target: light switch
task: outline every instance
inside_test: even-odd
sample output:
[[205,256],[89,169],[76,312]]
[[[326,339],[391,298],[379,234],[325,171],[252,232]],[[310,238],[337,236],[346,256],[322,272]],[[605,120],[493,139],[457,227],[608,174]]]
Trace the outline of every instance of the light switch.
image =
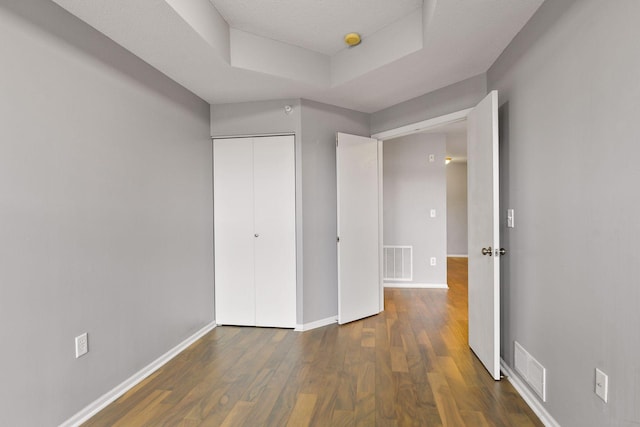
[[435,160],[435,155],[433,154],[431,154],[428,156],[429,162],[434,162]]
[[436,211],[435,209],[431,209],[430,212],[430,216],[431,218],[435,218],[436,216]]
[[514,209],[508,209],[507,212],[507,228],[514,228]]
[[606,403],[608,400],[608,376],[603,372],[596,368],[595,371],[595,393]]

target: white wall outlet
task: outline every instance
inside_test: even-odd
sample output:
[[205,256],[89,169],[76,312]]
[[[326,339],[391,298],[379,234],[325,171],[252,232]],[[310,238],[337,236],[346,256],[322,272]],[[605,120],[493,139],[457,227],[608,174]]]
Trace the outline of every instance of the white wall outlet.
[[433,154],[429,154],[428,158],[429,160],[429,162],[434,162],[435,160],[435,155]]
[[608,402],[608,375],[596,368],[595,371],[595,394],[601,398],[605,403]]
[[432,266],[436,266],[436,257],[431,257],[430,260],[430,265]]
[[89,334],[85,333],[75,337],[75,346],[76,358],[80,357],[88,352],[88,335]]
[[431,218],[435,218],[436,216],[436,211],[435,209],[431,209],[430,212],[430,216]]
[[507,228],[514,228],[514,209],[508,209],[507,212]]

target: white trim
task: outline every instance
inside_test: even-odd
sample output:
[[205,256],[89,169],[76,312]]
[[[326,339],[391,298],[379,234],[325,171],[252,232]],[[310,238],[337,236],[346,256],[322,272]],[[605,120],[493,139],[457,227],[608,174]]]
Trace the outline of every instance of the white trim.
[[281,133],[276,133],[254,134],[243,134],[233,135],[219,136],[217,135],[209,137],[213,140],[218,139],[223,139],[246,138],[256,138],[261,137],[284,136],[295,136],[295,132],[283,132]]
[[547,427],[561,427],[559,423],[552,417],[536,396],[514,372],[502,358],[500,362],[501,369],[509,381],[525,402],[540,419],[541,422]]
[[299,332],[306,331],[314,329],[332,324],[337,323],[338,319],[337,316],[332,316],[327,318],[304,324],[297,324],[294,330]]
[[384,288],[411,288],[432,289],[449,289],[448,284],[421,283],[400,283],[384,282]]
[[447,257],[462,258],[468,258],[468,254],[447,254]]
[[379,140],[387,140],[417,133],[439,126],[453,123],[464,120],[473,108],[466,109],[434,118],[425,120],[393,129],[377,133],[372,135],[371,138],[375,138]]
[[142,369],[88,405],[66,421],[62,423],[59,427],[74,427],[79,426],[125,393],[168,362],[196,341],[216,327],[215,321],[205,326],[195,333],[174,347]]

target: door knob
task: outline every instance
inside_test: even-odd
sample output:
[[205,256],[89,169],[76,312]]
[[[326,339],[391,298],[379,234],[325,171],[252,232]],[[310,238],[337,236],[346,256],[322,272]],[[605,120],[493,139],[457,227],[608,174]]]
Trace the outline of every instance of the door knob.
[[486,248],[482,248],[482,255],[487,255],[492,256],[492,248],[490,247]]
[[254,234],[254,237],[257,237],[255,238],[259,237],[259,234],[255,233],[257,234]]
[[504,255],[506,254],[506,250],[503,248],[498,249],[500,250],[496,250],[496,255]]

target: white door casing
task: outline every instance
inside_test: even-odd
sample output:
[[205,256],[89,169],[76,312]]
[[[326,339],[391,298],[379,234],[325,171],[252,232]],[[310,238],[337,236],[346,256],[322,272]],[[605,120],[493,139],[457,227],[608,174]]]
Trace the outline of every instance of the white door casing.
[[468,241],[468,302],[469,344],[471,348],[495,380],[500,380],[500,257],[499,218],[499,185],[498,106],[498,91],[492,91],[468,115]]
[[337,225],[339,241],[338,246],[338,323],[343,324],[379,313],[382,309],[381,258],[380,212],[381,202],[379,195],[381,174],[381,154],[379,148],[379,140],[342,133],[338,133],[336,153],[337,171],[337,202],[338,210]]

